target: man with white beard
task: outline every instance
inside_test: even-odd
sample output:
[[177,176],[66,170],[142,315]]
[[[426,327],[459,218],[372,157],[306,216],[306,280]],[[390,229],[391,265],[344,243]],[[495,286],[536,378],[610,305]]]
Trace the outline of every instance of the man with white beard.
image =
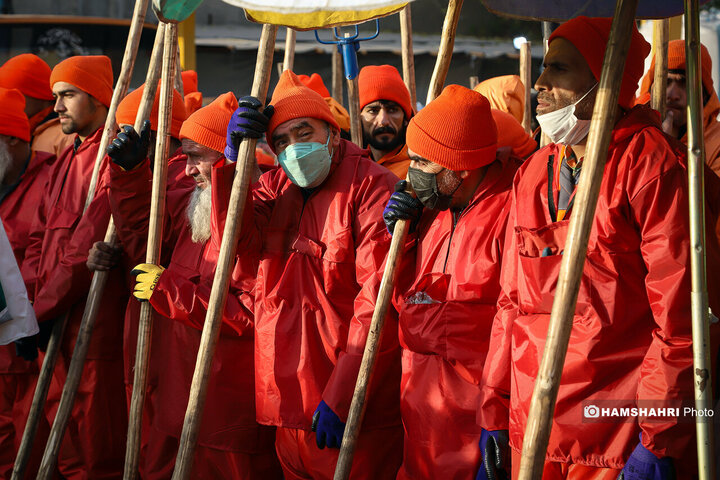
[[[230,163],[223,155],[226,141],[226,127],[238,103],[230,91],[194,113],[183,123],[179,135],[183,148],[169,159],[166,210],[164,221],[162,257],[159,265],[140,263],[132,272],[138,276],[134,294],[139,301],[149,301],[155,311],[150,366],[157,383],[146,405],[148,424],[142,426],[148,437],[141,468],[144,479],[169,478],[175,461],[197,353],[220,245],[210,240],[210,202],[211,168],[217,164]],[[255,420],[253,350],[253,289],[257,264],[239,259],[224,315],[224,324],[215,356],[205,411],[194,459],[193,478],[212,478],[218,471],[230,478],[253,479],[280,478],[280,471],[274,451],[274,428],[257,425]],[[114,162],[110,172],[111,205],[123,251],[134,262],[144,258],[150,208],[151,172],[142,130],[140,136],[128,127],[115,142],[109,153]],[[112,259],[96,250],[91,268],[104,269],[112,265]]]

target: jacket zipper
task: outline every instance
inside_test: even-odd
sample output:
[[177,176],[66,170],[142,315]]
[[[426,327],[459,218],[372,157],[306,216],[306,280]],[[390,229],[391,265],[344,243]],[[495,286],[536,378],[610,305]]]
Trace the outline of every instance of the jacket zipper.
[[454,233],[457,223],[458,219],[462,212],[459,214],[453,211],[452,214],[452,226],[448,243],[448,247],[447,249],[446,256],[443,268],[443,273],[446,273],[446,269],[453,238]]

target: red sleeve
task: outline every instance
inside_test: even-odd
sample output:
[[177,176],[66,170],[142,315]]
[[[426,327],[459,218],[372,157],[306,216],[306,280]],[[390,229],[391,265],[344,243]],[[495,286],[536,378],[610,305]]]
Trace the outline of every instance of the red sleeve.
[[[641,240],[640,249],[648,272],[645,281],[647,295],[656,325],[652,335],[652,341],[641,366],[637,400],[659,400],[666,406],[680,406],[681,401],[694,398],[692,370],[693,365],[692,346],[690,287],[688,198],[686,173],[678,163],[643,184],[636,192],[629,190],[632,214],[640,230]],[[649,422],[639,421],[643,445],[658,456],[679,457],[692,440],[694,428],[692,424],[678,424],[676,418],[661,422]],[[660,154],[671,155],[652,145],[647,145],[654,148],[652,153],[654,161],[661,162],[661,158],[655,160]]]
[[511,371],[512,325],[518,313],[517,286],[517,258],[518,254],[514,229],[516,221],[515,204],[513,200],[506,226],[500,278],[501,291],[498,301],[498,310],[494,318],[492,327],[487,355],[480,384],[481,388],[478,404],[477,424],[488,431],[509,429],[509,409],[511,378]]
[[[394,175],[376,176],[367,185],[360,201],[354,224],[354,239],[356,244],[355,261],[356,282],[361,288],[354,302],[354,315],[351,322],[345,351],[339,354],[337,363],[323,392],[323,399],[343,421],[347,419],[369,330],[390,243],[390,235],[386,229],[382,215],[385,204],[394,190],[394,185],[397,180]],[[386,318],[369,394],[375,405],[387,405],[388,410],[399,398],[399,386],[398,382],[400,373],[397,311],[391,305]]]
[[110,216],[110,210],[107,193],[107,186],[99,186],[98,192],[79,222],[71,237],[63,257],[55,268],[36,296],[34,306],[38,322],[42,322],[56,317],[66,312],[76,303],[81,300],[87,295],[90,284],[91,274],[86,265],[88,253],[94,242],[102,240],[105,235]]

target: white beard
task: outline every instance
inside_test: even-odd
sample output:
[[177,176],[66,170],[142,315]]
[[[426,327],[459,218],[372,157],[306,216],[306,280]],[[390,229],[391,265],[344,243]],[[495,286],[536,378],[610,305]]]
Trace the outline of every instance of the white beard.
[[196,243],[204,243],[211,237],[211,190],[209,186],[203,189],[196,187],[191,196],[187,211],[187,215],[190,225],[192,235],[191,236],[192,241]]
[[0,140],[0,184],[2,184],[7,176],[8,172],[11,168],[13,163],[13,159],[5,142]]

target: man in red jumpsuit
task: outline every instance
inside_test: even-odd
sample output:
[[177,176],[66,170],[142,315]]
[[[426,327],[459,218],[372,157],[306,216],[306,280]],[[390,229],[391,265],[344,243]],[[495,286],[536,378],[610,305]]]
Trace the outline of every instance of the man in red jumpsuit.
[[[649,47],[634,25],[609,148],[590,238],[546,456],[543,479],[616,479],[621,472],[624,480],[692,478],[694,453],[693,423],[681,420],[681,403],[693,400],[690,305],[688,192],[681,145],[663,133],[657,113],[644,106],[630,108]],[[483,429],[480,445],[484,461],[477,478],[488,478],[497,467],[508,471],[507,458],[494,458],[493,451],[507,452],[508,429],[513,477],[517,475],[530,402],[544,346],[578,178],[581,172],[592,110],[611,22],[607,19],[578,17],[558,27],[549,40],[544,71],[535,84],[538,93],[538,122],[553,142],[529,158],[515,175],[501,276],[502,289],[481,383],[478,422]],[[603,407],[677,407],[679,415],[669,411],[628,418],[604,417]]]
[[[0,87],[0,172],[0,215],[18,264],[22,263],[33,214],[45,192],[48,170],[46,165],[54,160],[53,156],[42,152],[30,153],[30,129],[28,119],[24,111],[25,100],[21,92]],[[37,350],[32,343],[26,355],[26,339],[21,339],[15,344],[0,346],[0,477],[9,478],[14,462],[15,455],[23,433],[37,378]],[[31,466],[28,472],[33,472],[38,465]],[[35,449],[38,455],[42,454],[41,449]],[[45,435],[40,434],[39,444]]]
[[[261,136],[264,132],[282,167],[262,175],[249,198],[238,248],[239,256],[259,256],[259,268],[255,290],[255,383],[257,418],[260,423],[277,426],[276,448],[286,479],[332,479],[390,239],[382,221],[382,210],[398,178],[369,159],[361,148],[341,139],[334,117],[322,97],[305,86],[292,71],[283,72],[268,107],[261,114],[259,100],[244,96],[228,127],[229,147],[234,148],[234,140]],[[394,479],[401,460],[402,431],[399,413],[400,360],[395,317],[390,318],[379,352],[365,417],[355,454],[352,478]],[[213,209],[222,212],[228,201],[234,171],[232,166],[217,169]]]
[[[210,172],[214,164],[226,162],[223,153],[227,123],[238,105],[233,93],[226,93],[191,115],[173,135],[182,138],[182,149],[175,152],[169,161],[167,203],[163,232],[163,262],[167,267],[143,263],[134,268],[138,281],[134,294],[140,301],[149,301],[155,311],[151,360],[152,382],[157,385],[147,401],[150,429],[145,464],[141,469],[144,479],[169,478],[174,466],[210,292],[220,244],[210,240],[211,224]],[[239,264],[224,316],[227,325],[221,333],[216,353],[193,465],[193,478],[270,479],[282,477],[273,447],[274,429],[258,425],[255,419],[254,396],[252,289],[258,264],[253,258],[247,263]],[[147,133],[139,135],[127,126],[108,150],[113,162],[110,168],[111,202],[120,237],[127,254],[134,260],[144,259],[151,199],[152,174],[147,156]],[[181,96],[176,93],[173,107],[184,110]]]
[[[100,182],[90,206],[83,212],[108,106],[112,96],[112,71],[110,59],[104,56],[77,56],[63,61],[54,68],[50,81],[56,100],[56,107],[64,133],[75,134],[75,141],[53,165],[45,196],[39,206],[23,264],[22,272],[30,293],[41,331],[39,344],[41,349],[54,322],[59,317],[69,315],[66,329],[46,404],[46,415],[50,423],[54,419],[81,321],[91,276],[86,266],[87,254],[93,242],[103,238],[110,216],[106,185]],[[127,418],[122,377],[122,316],[128,293],[123,274],[119,271],[111,273],[102,300],[102,308],[92,336],[77,396],[59,454],[58,468],[64,478],[94,478],[113,477],[122,475]],[[101,175],[108,164],[103,160]]]
[[358,91],[361,110],[360,114],[363,133],[363,141],[369,152],[371,158],[388,169],[400,178],[405,178],[410,163],[405,142],[406,129],[414,111],[409,91],[396,68],[390,65],[373,65],[362,68],[358,76]]
[[[403,463],[398,479],[466,479],[478,466],[480,429],[475,423],[477,395],[500,287],[500,264],[509,208],[509,197],[513,177],[521,162],[510,154],[509,147],[497,152],[497,135],[489,103],[481,94],[457,85],[450,85],[410,121],[407,132],[407,144],[411,161],[408,175],[409,181],[418,199],[405,192],[405,180],[399,182],[385,209],[384,216],[388,229],[392,231],[398,219],[411,220],[410,245],[397,289],[402,360],[401,411],[405,430]],[[450,129],[446,118],[454,118]]]

